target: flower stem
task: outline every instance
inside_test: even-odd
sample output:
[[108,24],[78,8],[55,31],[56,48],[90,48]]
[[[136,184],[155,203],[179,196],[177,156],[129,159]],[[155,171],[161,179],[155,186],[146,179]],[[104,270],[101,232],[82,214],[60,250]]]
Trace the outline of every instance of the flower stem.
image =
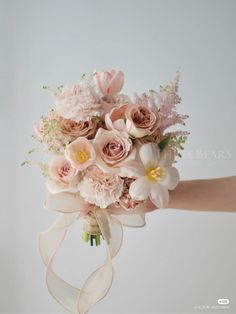
[[98,234],[94,235],[87,233],[89,232],[84,231],[82,235],[82,239],[86,242],[90,242],[90,245],[93,246],[94,246],[94,243],[97,247],[98,246],[101,244],[101,235],[103,239],[103,237],[102,234]]

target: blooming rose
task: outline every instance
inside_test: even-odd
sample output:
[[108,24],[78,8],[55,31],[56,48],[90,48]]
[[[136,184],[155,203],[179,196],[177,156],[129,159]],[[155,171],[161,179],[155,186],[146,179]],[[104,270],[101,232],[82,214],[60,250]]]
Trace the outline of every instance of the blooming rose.
[[90,85],[83,84],[79,84],[71,87],[64,87],[62,91],[55,93],[55,104],[56,112],[61,116],[67,119],[70,119],[77,122],[84,120],[86,121],[91,119],[94,116],[101,116],[101,105],[99,102],[94,90]]
[[85,137],[88,139],[93,139],[95,135],[98,127],[98,123],[95,119],[91,119],[87,121],[82,121],[76,122],[72,120],[67,119],[63,119],[61,123],[62,133],[66,135],[67,136],[69,136],[72,141],[79,137]]
[[96,156],[95,150],[93,146],[88,139],[87,139],[83,137],[79,137],[74,141],[67,146],[65,150],[65,156],[67,160],[71,163],[72,167],[76,169],[81,171],[85,169],[91,165],[94,161]]
[[95,205],[101,208],[107,208],[110,204],[114,203],[118,200],[122,193],[123,185],[123,181],[120,177],[115,174],[105,173],[101,170],[95,166],[91,166],[88,170],[82,180],[79,184],[78,189],[79,187],[80,194],[86,201]]
[[96,81],[100,92],[105,96],[111,96],[116,94],[119,93],[123,86],[124,80],[124,75],[122,71],[111,70],[111,71],[98,72],[95,76]]
[[155,109],[144,105],[135,105],[128,107],[125,113],[126,117],[126,128],[128,133],[137,138],[144,137],[144,136],[153,134],[157,129],[159,127],[160,119],[159,115]]
[[53,155],[49,163],[48,172],[47,187],[49,191],[50,192],[54,194],[67,191],[68,192],[75,192],[77,191],[77,187],[79,176],[78,178],[77,171],[73,168],[72,168],[69,162],[65,158],[63,155]]
[[136,149],[132,146],[132,142],[129,138],[127,133],[115,130],[110,131],[100,128],[97,133],[93,142],[97,155],[97,165],[104,171],[119,172],[119,169],[124,163],[135,159]]

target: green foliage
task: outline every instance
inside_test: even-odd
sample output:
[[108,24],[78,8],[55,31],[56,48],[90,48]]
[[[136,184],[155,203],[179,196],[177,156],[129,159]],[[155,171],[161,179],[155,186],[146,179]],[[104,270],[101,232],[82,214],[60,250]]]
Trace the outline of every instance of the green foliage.
[[170,140],[170,136],[166,136],[163,140],[160,141],[158,145],[161,151],[168,145]]
[[182,135],[178,136],[175,135],[170,137],[169,145],[175,152],[177,156],[182,157],[181,153],[179,152],[182,151],[184,148],[183,144],[184,145],[187,139],[187,136],[186,135]]

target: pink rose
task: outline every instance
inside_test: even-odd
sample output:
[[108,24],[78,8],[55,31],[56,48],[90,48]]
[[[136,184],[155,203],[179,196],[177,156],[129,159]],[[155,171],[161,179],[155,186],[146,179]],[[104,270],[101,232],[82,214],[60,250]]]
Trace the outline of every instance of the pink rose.
[[62,133],[66,135],[67,136],[69,136],[72,141],[79,137],[85,137],[88,139],[93,139],[97,131],[98,126],[98,122],[94,119],[93,119],[86,121],[82,121],[76,122],[72,120],[67,119],[63,119],[61,123]]
[[97,165],[104,171],[118,172],[120,167],[127,162],[135,159],[136,151],[132,144],[132,142],[129,138],[128,134],[125,132],[114,130],[109,131],[104,129],[100,128],[97,133],[94,140],[94,145],[97,155]]
[[79,137],[74,141],[67,146],[65,150],[65,156],[67,160],[71,163],[72,167],[80,171],[81,171],[92,165],[95,159],[96,155],[95,150],[93,146],[88,139],[87,139],[83,137]]
[[157,144],[162,140],[162,134],[159,128],[156,131],[149,136],[140,138],[136,138],[135,140],[135,144],[138,146],[142,146],[144,144],[148,143],[153,142]]
[[53,194],[67,191],[68,192],[77,192],[77,187],[79,176],[78,178],[77,171],[73,168],[72,168],[69,162],[65,158],[63,155],[53,155],[53,156],[49,163],[48,170],[47,189],[48,187],[49,192],[53,193]]
[[106,208],[110,205],[118,201],[122,193],[123,187],[123,181],[118,175],[109,173],[105,173],[101,170],[95,166],[91,166],[88,170],[82,180],[79,184],[79,188],[80,194],[86,201],[97,206],[101,208]]
[[92,86],[85,84],[80,84],[69,87],[65,87],[59,92],[55,92],[55,104],[56,112],[61,116],[66,119],[70,119],[77,122],[84,120],[86,121],[91,119],[94,116],[101,116],[101,105],[98,100],[97,96]]
[[128,107],[125,113],[126,117],[126,128],[128,133],[137,138],[144,137],[144,136],[153,134],[157,129],[159,126],[160,122],[160,118],[157,111],[153,108],[143,105],[134,105],[129,107]]
[[111,70],[111,71],[98,72],[95,76],[96,81],[100,92],[105,96],[111,96],[116,94],[120,92],[123,86],[124,80],[124,75],[122,71]]

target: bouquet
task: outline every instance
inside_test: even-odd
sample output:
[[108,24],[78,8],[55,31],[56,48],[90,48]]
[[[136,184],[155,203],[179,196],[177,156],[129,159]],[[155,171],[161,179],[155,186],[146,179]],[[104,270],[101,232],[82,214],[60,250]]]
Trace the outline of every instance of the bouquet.
[[[60,304],[71,313],[87,313],[92,306],[106,295],[111,285],[113,276],[112,259],[119,251],[122,241],[122,226],[140,227],[145,225],[145,212],[158,208],[166,208],[169,200],[169,192],[177,186],[179,179],[178,170],[174,167],[177,157],[181,157],[181,151],[188,135],[187,131],[173,130],[173,126],[179,124],[183,125],[187,116],[178,113],[176,107],[181,101],[178,93],[179,72],[169,85],[161,86],[159,91],[150,90],[140,95],[135,94],[133,98],[121,93],[124,81],[124,74],[120,71],[111,70],[94,73],[87,77],[83,75],[79,83],[73,86],[60,86],[54,89],[44,86],[53,96],[54,107],[47,116],[43,116],[34,128],[36,137],[45,147],[50,159],[48,163],[37,163],[45,176],[48,193],[45,208],[61,212],[58,219],[47,231],[41,233],[39,237],[40,252],[46,268],[46,280],[49,291]],[[70,226],[78,219],[83,219],[84,223],[82,238],[92,246],[98,246],[104,241],[107,248],[107,256],[104,264],[88,277],[81,289],[72,286],[60,277],[53,268],[53,262],[57,252]]]

